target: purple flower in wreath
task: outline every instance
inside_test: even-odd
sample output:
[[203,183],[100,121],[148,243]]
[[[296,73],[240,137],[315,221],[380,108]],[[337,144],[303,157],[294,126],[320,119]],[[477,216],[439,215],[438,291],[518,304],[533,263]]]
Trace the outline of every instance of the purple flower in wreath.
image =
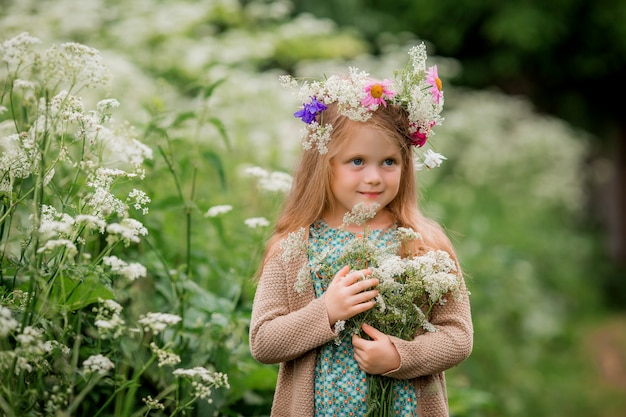
[[300,110],[294,113],[294,116],[300,118],[304,123],[311,124],[316,118],[317,114],[327,109],[326,105],[318,101],[315,97],[311,97],[311,102],[303,104],[303,108]]

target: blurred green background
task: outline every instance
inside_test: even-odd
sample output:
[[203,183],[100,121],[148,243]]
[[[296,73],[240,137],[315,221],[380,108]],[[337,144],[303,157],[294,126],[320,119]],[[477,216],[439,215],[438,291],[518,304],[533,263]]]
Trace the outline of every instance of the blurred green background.
[[[154,203],[143,221],[150,231],[149,246],[131,250],[147,265],[151,278],[134,297],[147,308],[171,306],[176,300],[168,299],[161,262],[164,258],[173,269],[184,265],[194,286],[204,289],[210,296],[189,297],[199,317],[212,316],[207,359],[229,375],[232,389],[212,406],[220,415],[267,416],[277,367],[258,365],[247,352],[247,325],[254,289],[251,280],[271,228],[248,228],[243,220],[253,217],[275,218],[282,194],[259,189],[241,170],[255,165],[270,171],[289,172],[299,147],[299,125],[291,116],[300,104],[277,84],[279,73],[320,76],[354,65],[384,79],[404,62],[408,46],[424,40],[444,82],[446,120],[433,140],[449,160],[439,169],[419,175],[421,204],[425,212],[442,223],[455,243],[470,288],[475,327],[475,347],[471,358],[447,373],[452,416],[626,417],[626,122],[618,94],[626,87],[626,1],[474,1],[470,2],[409,0],[385,1],[101,0],[0,0],[0,33],[4,40],[26,30],[46,43],[76,41],[101,50],[115,78],[110,95],[122,103],[117,117],[127,119],[143,132],[143,141],[164,156],[153,160],[145,186]],[[183,205],[174,190],[167,164],[174,164],[188,199]],[[232,213],[214,219],[202,216],[210,207],[220,203],[234,206]],[[189,246],[181,229],[183,212],[188,216]],[[155,248],[162,260],[148,253]]]

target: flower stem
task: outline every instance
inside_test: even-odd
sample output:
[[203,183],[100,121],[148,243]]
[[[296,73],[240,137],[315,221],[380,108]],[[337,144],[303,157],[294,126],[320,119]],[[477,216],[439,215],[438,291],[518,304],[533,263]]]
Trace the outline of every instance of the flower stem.
[[365,417],[390,417],[394,416],[394,402],[393,387],[394,379],[380,375],[368,375],[367,378],[368,393],[367,398],[367,404],[368,408]]

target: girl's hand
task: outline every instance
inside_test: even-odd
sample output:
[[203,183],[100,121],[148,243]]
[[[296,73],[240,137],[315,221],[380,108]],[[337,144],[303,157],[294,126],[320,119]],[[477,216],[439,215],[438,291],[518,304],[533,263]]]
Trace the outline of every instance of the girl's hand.
[[378,290],[371,288],[378,285],[378,279],[373,278],[358,280],[372,273],[367,269],[363,270],[349,271],[349,266],[345,266],[338,272],[329,285],[324,296],[326,307],[330,325],[333,326],[338,320],[346,320],[364,311],[371,309],[375,304],[374,298],[378,295]]
[[397,368],[400,366],[400,356],[396,348],[391,341],[388,335],[379,331],[373,327],[365,323],[361,326],[363,331],[373,339],[368,341],[354,334],[352,339],[354,351],[354,357],[358,364],[360,369],[370,374],[382,374]]

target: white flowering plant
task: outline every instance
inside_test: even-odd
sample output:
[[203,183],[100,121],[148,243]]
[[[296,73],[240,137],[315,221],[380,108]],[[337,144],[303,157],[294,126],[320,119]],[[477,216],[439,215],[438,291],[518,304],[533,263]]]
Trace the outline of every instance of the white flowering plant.
[[[127,259],[132,246],[140,244],[149,232],[141,220],[149,211],[150,196],[135,185],[145,178],[144,163],[152,158],[152,149],[139,140],[139,134],[129,123],[116,121],[112,112],[121,104],[113,98],[101,99],[90,109],[79,94],[94,94],[109,85],[111,76],[99,52],[91,47],[71,42],[41,48],[41,41],[25,32],[0,43],[0,235],[0,374],[0,416],[83,415],[92,414],[124,416],[160,409],[173,415],[183,412],[199,399],[211,402],[213,388],[229,387],[227,375],[205,367],[179,368],[172,372],[166,369],[178,367],[183,358],[175,350],[189,342],[181,342],[182,314],[147,313],[130,323],[124,307],[143,280],[148,278],[148,269],[136,259]],[[147,376],[154,388],[142,402],[135,398],[146,390],[141,382]]]
[[[340,253],[336,262],[329,262],[329,253],[309,254],[314,259],[313,266],[305,265],[298,277],[295,290],[301,291],[307,285],[311,285],[311,273],[330,284],[336,272],[336,265],[349,265],[351,270],[371,269],[372,274],[367,278],[378,278],[378,294],[374,307],[346,321],[340,321],[335,324],[335,330],[339,333],[334,343],[343,343],[354,334],[368,338],[361,328],[363,323],[367,323],[383,333],[410,341],[420,332],[436,332],[437,328],[427,319],[434,306],[446,303],[448,297],[461,297],[461,282],[456,264],[447,251],[432,250],[420,255],[411,254],[409,243],[422,237],[410,228],[398,227],[393,232],[392,244],[382,249],[376,245],[376,240],[368,237],[369,232],[366,221],[374,217],[379,206],[375,204],[367,206],[360,203],[344,215],[342,227],[352,224],[363,227],[363,233],[355,236]],[[367,416],[387,417],[396,415],[394,411],[393,378],[368,374]],[[308,248],[302,231],[290,234],[282,244],[284,257],[289,258]],[[402,250],[406,255],[400,256]]]

